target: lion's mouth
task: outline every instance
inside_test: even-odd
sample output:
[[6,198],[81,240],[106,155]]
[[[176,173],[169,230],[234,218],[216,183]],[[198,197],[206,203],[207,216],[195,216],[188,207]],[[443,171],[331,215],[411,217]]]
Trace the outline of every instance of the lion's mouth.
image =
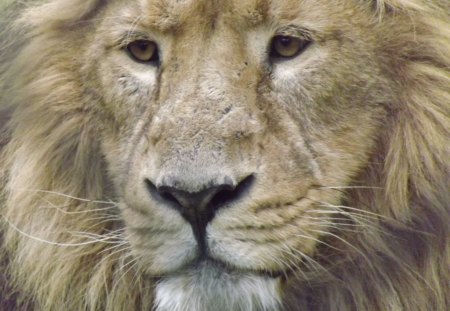
[[[158,278],[195,274],[199,271],[206,271],[210,267],[219,274],[240,274],[273,279],[290,275],[292,270],[300,269],[301,258],[292,254],[289,250],[296,247],[294,239],[284,241],[285,237],[293,236],[297,230],[294,224],[285,226],[284,218],[269,219],[271,210],[278,210],[298,220],[311,204],[307,199],[309,189],[315,190],[314,186],[307,187],[299,197],[268,199],[251,203],[251,208],[260,212],[255,222],[239,218],[238,209],[247,209],[245,198],[255,186],[257,175],[249,175],[232,188],[217,187],[192,193],[162,186],[147,179],[144,184],[146,192],[153,200],[155,221],[150,224],[160,229],[133,235],[134,231],[130,231],[130,237],[135,248],[135,254],[140,260],[147,276]],[[130,218],[133,222],[130,227],[142,225],[134,218]],[[309,251],[312,246],[305,243],[305,251]],[[268,229],[277,233],[268,236]],[[133,200],[126,205],[133,206]],[[165,225],[157,222],[159,218]]]
[[229,276],[246,274],[247,275],[253,275],[272,279],[276,279],[286,275],[286,271],[280,271],[260,269],[255,269],[238,267],[207,255],[203,255],[173,271],[169,271],[162,274],[154,275],[151,276],[152,278],[159,279],[175,276],[201,273],[205,273],[205,271],[214,271],[217,278],[225,275]]

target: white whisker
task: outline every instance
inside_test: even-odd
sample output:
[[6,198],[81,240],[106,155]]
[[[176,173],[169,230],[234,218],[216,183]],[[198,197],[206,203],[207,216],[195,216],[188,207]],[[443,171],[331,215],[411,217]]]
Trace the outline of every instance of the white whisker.
[[333,233],[326,231],[321,230],[311,229],[312,232],[315,232],[323,235],[327,235],[332,237],[342,242],[354,250],[366,260],[369,265],[371,264],[371,262],[369,258],[359,249],[349,242],[341,237]]
[[31,189],[25,189],[17,188],[13,190],[29,192],[42,193],[51,194],[64,197],[66,198],[75,200],[88,203],[108,204],[116,204],[115,202],[111,201],[94,200],[82,198],[54,191],[47,190]]
[[107,236],[100,239],[96,239],[89,241],[77,243],[64,243],[52,241],[40,238],[32,235],[21,230],[4,216],[0,215],[9,226],[17,232],[26,237],[36,241],[51,245],[65,247],[76,247],[93,244],[101,242],[102,243],[111,244],[115,242],[110,242],[108,241],[112,238],[109,236]]
[[318,188],[331,189],[337,189],[335,190],[344,189],[376,189],[380,190],[384,189],[383,187],[369,186],[321,186]]

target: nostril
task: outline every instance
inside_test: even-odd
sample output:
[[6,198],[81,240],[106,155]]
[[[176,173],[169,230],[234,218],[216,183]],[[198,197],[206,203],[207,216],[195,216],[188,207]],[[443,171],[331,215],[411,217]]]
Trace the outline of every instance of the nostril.
[[223,207],[232,202],[237,201],[246,195],[251,187],[255,179],[254,175],[250,175],[245,178],[236,186],[223,186],[215,195],[212,199],[210,203],[211,208],[215,211]]
[[171,193],[174,193],[175,191],[173,187],[160,186],[162,187],[155,188],[160,196],[167,201],[170,202],[178,204],[180,204],[180,203],[176,197]]
[[177,199],[170,193],[170,187],[159,187],[157,188],[149,179],[145,179],[145,183],[150,194],[152,198],[161,203],[168,204],[166,203],[171,203],[170,205],[179,209],[179,203]]
[[202,212],[209,210],[208,213],[211,213],[235,201],[239,200],[247,194],[253,183],[255,178],[254,175],[249,175],[237,184],[231,182],[217,185],[212,185],[199,192],[192,193],[172,186],[163,185],[158,187],[151,181],[149,179],[145,179],[146,186],[152,198],[164,204],[174,207],[184,215],[187,210],[194,210]]
[[[237,185],[231,182],[205,188],[203,191],[192,193],[170,186],[165,186],[165,185],[157,187],[153,182],[148,179],[145,179],[146,186],[151,196],[159,201],[169,202],[179,207],[185,205],[182,201],[190,201],[188,203],[197,203],[198,199],[204,197],[210,197],[204,203],[214,209],[218,209],[227,204],[240,199],[246,195],[251,187],[255,179],[254,175],[249,175],[238,183]],[[181,200],[186,197],[190,198],[190,200]],[[186,204],[189,205],[196,205],[194,204]]]

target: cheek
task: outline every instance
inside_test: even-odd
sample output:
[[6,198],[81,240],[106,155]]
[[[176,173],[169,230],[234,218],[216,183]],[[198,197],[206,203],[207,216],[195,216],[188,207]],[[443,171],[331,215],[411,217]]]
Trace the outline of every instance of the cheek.
[[[364,72],[356,71],[357,75],[348,73],[348,70],[354,70],[350,64],[333,64],[329,61],[320,63],[326,52],[316,57],[307,59],[305,61],[295,60],[278,65],[274,68],[273,93],[272,97],[277,99],[277,113],[282,115],[298,128],[298,140],[302,140],[317,164],[323,178],[322,182],[326,184],[345,184],[366,162],[370,153],[375,149],[377,135],[386,113],[384,107],[379,104],[379,98],[369,98],[367,94],[378,93],[371,90],[378,88],[379,84],[372,76],[377,70]],[[327,68],[333,68],[333,73],[329,73]]]
[[[113,114],[115,119],[119,121],[121,125],[128,124],[134,124],[136,119],[140,117],[150,106],[154,99],[155,90],[157,89],[157,77],[158,75],[157,68],[151,65],[136,64],[126,65],[119,65],[122,58],[117,58],[113,63],[117,65],[111,65],[111,62],[102,64],[99,69],[98,77],[101,84],[101,92],[105,107],[103,107]],[[130,63],[127,60],[126,64]]]
[[[101,63],[97,69],[97,92],[101,98],[96,107],[101,122],[102,148],[107,161],[110,174],[114,176],[128,176],[127,163],[135,147],[140,131],[152,117],[155,104],[155,95],[158,85],[158,75],[157,68],[151,65],[133,64],[128,60],[121,57],[111,57],[111,61]],[[120,184],[120,180],[114,178],[115,184]]]

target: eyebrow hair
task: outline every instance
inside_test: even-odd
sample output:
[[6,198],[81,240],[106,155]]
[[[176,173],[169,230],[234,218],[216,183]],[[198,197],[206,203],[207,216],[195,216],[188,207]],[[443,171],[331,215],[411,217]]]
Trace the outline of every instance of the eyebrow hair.
[[140,0],[137,10],[145,16],[142,21],[143,25],[147,28],[152,28],[160,32],[175,32],[183,27],[183,25],[195,18],[200,18],[200,22],[213,25],[215,20],[218,15],[235,18],[236,27],[253,27],[267,20],[270,8],[270,4],[268,0],[226,0],[226,2],[221,2],[224,0],[191,0],[187,1],[171,0]]
[[307,39],[311,39],[315,37],[316,33],[315,31],[298,25],[292,24],[288,24],[290,25],[284,26],[279,28],[278,31],[279,34],[292,35],[305,38]]
[[144,26],[155,29],[160,32],[176,31],[178,29],[193,15],[192,12],[200,9],[203,0],[193,0],[190,5],[186,5],[185,1],[171,0],[140,0],[140,12],[144,17],[141,22]]

